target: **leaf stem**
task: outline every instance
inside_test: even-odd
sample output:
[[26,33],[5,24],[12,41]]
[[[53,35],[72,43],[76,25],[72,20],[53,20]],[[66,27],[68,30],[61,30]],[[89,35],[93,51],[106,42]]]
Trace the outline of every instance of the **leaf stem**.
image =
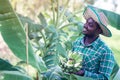
[[57,14],[55,26],[57,29],[59,18],[59,0],[57,0]]
[[53,0],[52,0],[52,4],[53,16],[53,25],[55,22],[55,10],[54,6],[53,2],[54,4]]
[[29,65],[29,60],[28,47],[28,23],[25,24],[26,30],[26,58],[27,70],[29,74],[29,70],[28,63]]
[[46,45],[47,47],[46,40],[46,39],[43,33],[42,32],[41,30],[40,32],[43,38],[45,45],[45,51],[46,49]]

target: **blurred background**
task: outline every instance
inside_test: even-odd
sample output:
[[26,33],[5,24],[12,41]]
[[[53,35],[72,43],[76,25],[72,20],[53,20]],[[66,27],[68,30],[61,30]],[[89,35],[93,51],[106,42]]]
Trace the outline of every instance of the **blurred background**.
[[[40,12],[44,13],[45,12],[49,14],[51,14],[51,6],[50,6],[52,1],[50,0],[10,0],[11,4],[12,4],[13,8],[16,12],[20,14],[28,17],[35,21],[36,23],[38,22],[38,18],[37,17]],[[119,6],[120,0],[70,0],[68,7],[69,10],[73,12],[76,11],[80,12],[79,11],[79,9],[83,8],[88,5],[88,4],[93,5],[96,7],[112,11],[118,14],[120,14],[120,4]],[[115,56],[115,58],[120,66],[120,57],[119,59],[120,55],[120,30],[118,30],[110,26],[109,27],[110,29],[113,34],[114,35],[110,38],[107,38],[103,36],[101,36],[104,40],[109,46],[112,49]],[[13,55],[13,54],[3,40],[1,36],[0,37],[0,53],[3,53],[1,54],[0,55],[0,57],[11,61],[11,63],[15,64],[19,59]],[[59,0],[59,4],[62,5],[64,5],[66,1],[67,0]]]

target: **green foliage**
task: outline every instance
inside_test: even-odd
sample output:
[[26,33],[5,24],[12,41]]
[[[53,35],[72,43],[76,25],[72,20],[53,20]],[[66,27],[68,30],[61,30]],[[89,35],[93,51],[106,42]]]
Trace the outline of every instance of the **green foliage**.
[[0,71],[8,70],[11,71],[15,71],[19,69],[16,68],[7,61],[4,60],[0,58],[0,64],[2,64],[0,67]]
[[[4,40],[15,55],[24,61],[27,61],[26,48],[26,37],[25,32],[23,28],[23,26],[20,21],[19,19],[13,10],[8,0],[0,0],[0,15],[1,13],[0,20],[0,26],[1,24],[0,28],[1,34]],[[40,67],[41,63],[36,57],[36,55],[35,55],[31,45],[29,41],[28,46],[28,53],[29,61],[28,59],[29,64],[30,64],[34,67],[38,69],[38,71],[43,71],[47,70],[46,69],[45,67],[46,67],[45,65],[41,66],[45,68],[42,70],[41,69]],[[3,6],[3,5],[7,5],[8,6]]]
[[[25,25],[25,23],[30,23],[28,24],[29,26],[29,37],[32,43],[34,49],[36,53],[37,54],[43,57],[43,61],[44,60],[47,67],[48,68],[50,68],[56,65],[58,65],[59,61],[59,56],[65,57],[66,59],[67,55],[66,52],[67,50],[71,50],[72,43],[72,39],[71,38],[73,37],[70,37],[71,41],[69,40],[68,42],[68,37],[66,36],[69,36],[68,29],[67,32],[64,32],[64,28],[70,29],[68,28],[73,27],[68,24],[71,24],[71,22],[74,27],[77,23],[78,24],[80,25],[75,27],[82,27],[82,24],[79,24],[78,20],[76,24],[76,22],[74,18],[73,17],[73,21],[69,22],[69,23],[65,21],[66,20],[68,20],[70,18],[72,19],[73,16],[69,17],[68,19],[68,17],[63,15],[63,14],[67,13],[64,9],[63,13],[61,13],[58,8],[57,12],[53,12],[53,17],[54,15],[53,19],[49,21],[48,22],[44,16],[44,14],[40,13],[38,16],[38,17],[40,21],[40,23],[36,24],[34,24],[36,23],[28,18],[26,18],[22,16],[20,16],[21,22],[22,20],[23,25]],[[81,33],[80,30],[80,29],[76,28],[78,35],[79,37]],[[64,21],[63,19],[65,18],[67,18]],[[54,19],[54,18],[60,18],[58,19]],[[57,16],[55,17],[55,13]],[[72,36],[75,34],[70,35]],[[70,15],[72,14],[67,14]],[[64,24],[66,25],[61,25]],[[70,48],[67,48],[68,47]]]
[[0,66],[1,64],[0,69],[0,80],[11,80],[9,79],[14,80],[32,80],[30,76],[28,76],[24,70],[18,66],[14,66],[9,63],[9,62],[2,59],[0,59]]
[[[27,62],[27,57],[28,57],[28,63],[37,69],[40,73],[47,70],[47,68],[51,69],[57,65],[59,64],[59,56],[66,57],[67,57],[66,51],[67,49],[64,44],[63,40],[64,38],[66,42],[67,41],[66,37],[70,35],[63,31],[64,28],[61,26],[67,27],[67,25],[58,25],[60,20],[65,17],[66,16],[61,16],[60,15],[61,19],[59,18],[59,10],[57,10],[57,15],[58,16],[52,15],[57,19],[53,19],[52,23],[48,23],[43,14],[41,12],[38,17],[39,18],[41,23],[36,24],[36,23],[28,18],[21,16],[22,15],[17,16],[17,15],[12,8],[10,2],[7,0],[1,0],[0,3],[0,14],[1,12],[0,19],[0,28],[1,34],[4,40],[15,55],[22,60],[26,62]],[[7,80],[10,78],[8,77],[12,77],[16,76],[16,78],[18,77],[19,79],[27,79],[27,77],[22,77],[23,76],[25,76],[25,74],[19,72],[13,71],[2,71],[1,74],[3,74],[4,79]],[[28,39],[28,56],[27,56],[26,49],[26,38],[25,31],[23,26],[27,26],[26,25],[29,27],[28,32],[30,34],[28,34],[30,41]],[[7,65],[10,69],[11,70],[12,70],[11,65]],[[55,15],[56,12],[54,11],[53,11]],[[36,55],[37,53],[39,56],[39,57]],[[7,5],[8,6],[3,6],[3,5]],[[52,8],[55,10],[55,7]],[[70,44],[73,42],[69,42]],[[57,76],[53,76],[53,78],[55,77]],[[57,6],[58,7],[60,5],[57,5]],[[56,72],[57,70],[53,71]],[[66,23],[67,22],[63,23],[60,24]],[[58,1],[56,2],[58,3]],[[61,13],[63,14],[65,13]],[[31,44],[30,42],[31,40]],[[47,67],[46,69],[46,65]],[[21,78],[19,77],[21,76]],[[69,23],[68,24],[69,26]],[[2,67],[3,69],[3,66]]]
[[58,65],[59,60],[58,62],[57,58],[58,60],[58,56],[55,54],[50,54],[45,56],[44,55],[43,60],[44,60],[46,65],[48,68],[49,69],[57,65]]
[[[90,80],[89,78],[79,76],[72,74],[65,74],[59,66],[60,61],[60,57],[64,58],[68,58],[68,56],[67,51],[71,50],[72,46],[72,41],[76,39],[77,37],[81,36],[81,32],[83,25],[78,17],[74,14],[68,10],[67,11],[67,6],[69,2],[69,0],[64,4],[66,4],[64,8],[59,6],[59,0],[54,0],[56,1],[52,2],[52,10],[53,14],[51,19],[50,16],[52,16],[46,13],[40,13],[38,16],[38,17],[40,21],[39,23],[35,23],[34,21],[27,17],[25,17],[21,15],[16,14],[12,8],[9,1],[7,0],[0,0],[0,29],[2,36],[4,40],[15,55],[22,60],[22,61],[27,62],[27,56],[28,58],[28,65],[32,65],[38,72],[39,75],[36,76],[41,77],[42,75],[42,80],[87,80],[85,79]],[[0,60],[0,65],[4,65],[2,66],[0,66],[0,70],[3,70],[0,74],[3,74],[0,77],[5,78],[2,80],[9,80],[11,77],[11,80],[31,80],[31,79],[27,74],[27,72],[21,73],[23,72],[19,72],[23,69],[22,68],[18,69],[8,62],[1,59]],[[26,54],[26,37],[25,32],[26,24],[28,27],[28,38],[29,36],[28,45],[28,57]],[[45,15],[45,14],[49,15],[47,18]]]
[[79,76],[73,74],[63,73],[60,67],[58,66],[54,67],[50,68],[52,69],[48,69],[50,70],[45,73],[42,73],[43,75],[42,79],[45,80],[91,80],[93,79]]
[[2,71],[1,73],[0,71],[1,76],[0,74],[0,80],[33,80],[29,77],[28,76],[28,75],[21,73],[17,71]]
[[62,74],[63,74],[59,66],[56,66],[51,68],[46,72],[41,74],[43,74],[43,80],[62,80],[61,77],[62,79]]
[[116,63],[111,74],[110,79],[111,80],[113,80],[117,73],[120,74],[118,73],[119,69],[119,65]]

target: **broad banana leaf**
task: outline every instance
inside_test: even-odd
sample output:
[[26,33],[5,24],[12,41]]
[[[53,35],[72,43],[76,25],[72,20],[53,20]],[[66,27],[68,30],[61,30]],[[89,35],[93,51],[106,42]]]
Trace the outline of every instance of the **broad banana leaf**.
[[113,80],[120,80],[120,69],[119,69]]
[[91,7],[99,11],[101,11],[105,14],[109,21],[109,25],[110,25],[115,28],[119,30],[120,30],[120,21],[119,23],[120,19],[120,15],[116,13],[106,10],[95,7],[89,5],[88,7]]
[[66,52],[65,48],[63,48],[61,43],[57,43],[56,47],[57,49],[57,53],[63,57],[66,58],[68,57]]
[[31,78],[27,75],[17,71],[1,71],[0,74],[0,80],[32,80],[32,78]]
[[32,78],[30,78],[30,76],[26,74],[25,73],[22,68],[19,67],[19,68],[15,66],[14,66],[7,61],[0,58],[0,80],[32,80]]
[[16,68],[7,61],[0,58],[0,71],[8,70],[9,71],[18,71],[18,69]]
[[43,80],[93,80],[93,79],[86,77],[79,76],[72,74],[70,74],[62,72],[61,68],[58,66],[54,66],[56,67],[53,67],[47,71],[48,72],[43,73]]
[[116,62],[112,72],[110,78],[110,80],[113,80],[118,72],[119,70],[119,66],[117,62]]
[[54,66],[56,67],[53,67],[46,72],[42,74],[44,75],[42,76],[43,80],[62,80],[61,77],[62,77],[61,74],[62,74],[61,70],[59,66]]
[[[23,28],[23,26],[20,21],[18,17],[12,8],[11,4],[10,4],[9,0],[0,0],[0,28],[1,34],[4,40],[12,51],[16,56],[24,61],[26,61],[27,60],[26,53],[26,37],[25,32]],[[32,65],[32,66],[36,68],[40,71],[45,71],[47,69],[45,65],[44,66],[43,62],[38,61],[38,58],[36,58],[36,55],[35,55],[31,45],[29,41],[28,45],[28,63]],[[42,68],[39,66],[42,65]],[[45,70],[40,70],[43,69]]]

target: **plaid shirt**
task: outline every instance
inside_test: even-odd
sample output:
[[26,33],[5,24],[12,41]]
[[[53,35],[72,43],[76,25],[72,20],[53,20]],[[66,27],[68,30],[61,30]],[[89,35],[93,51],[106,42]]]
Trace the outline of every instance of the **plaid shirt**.
[[83,68],[85,71],[85,72],[84,76],[87,77],[93,78],[95,80],[109,80],[110,76],[111,73],[114,66],[114,57],[112,52],[111,51],[103,41],[98,37],[94,42],[89,45],[85,46],[87,45],[84,45],[84,41],[83,43],[84,38],[78,38],[73,44],[73,51],[75,51],[79,53],[79,52],[83,54],[84,55],[83,58]]

